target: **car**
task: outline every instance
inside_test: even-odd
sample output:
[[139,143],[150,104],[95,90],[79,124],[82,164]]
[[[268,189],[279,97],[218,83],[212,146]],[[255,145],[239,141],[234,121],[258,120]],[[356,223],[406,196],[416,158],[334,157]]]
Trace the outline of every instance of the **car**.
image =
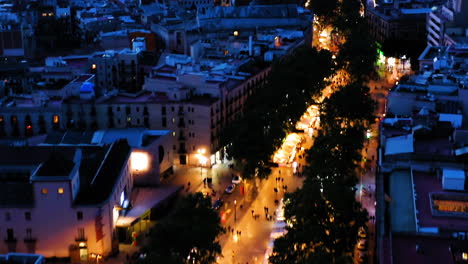
[[364,239],[360,239],[360,241],[359,241],[357,246],[358,250],[363,251],[367,250],[367,241]]
[[364,227],[360,227],[362,228],[359,228],[358,233],[358,237],[362,239],[366,239],[367,237],[367,232],[365,228]]
[[225,190],[226,193],[230,194],[234,192],[236,185],[234,184],[230,184]]
[[357,257],[357,262],[361,264],[367,263],[368,257],[366,252],[359,252],[358,259]]
[[233,177],[232,182],[234,184],[239,184],[241,181],[241,177],[236,175],[236,176]]
[[219,210],[220,208],[224,203],[221,199],[217,199],[213,204],[212,208],[215,210]]

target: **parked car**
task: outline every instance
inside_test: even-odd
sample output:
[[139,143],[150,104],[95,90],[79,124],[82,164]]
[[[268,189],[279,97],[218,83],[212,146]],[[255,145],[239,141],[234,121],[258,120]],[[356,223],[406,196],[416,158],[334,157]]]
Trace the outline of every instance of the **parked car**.
[[359,241],[357,246],[358,250],[362,251],[366,251],[367,249],[367,241],[364,239],[360,239],[360,241]]
[[236,176],[233,177],[232,182],[234,184],[239,184],[241,181],[241,177],[236,175]]
[[220,208],[224,203],[221,199],[217,199],[214,203],[212,207],[214,210],[219,210]]
[[236,184],[230,184],[225,190],[225,192],[229,194],[233,193],[234,189],[235,191]]

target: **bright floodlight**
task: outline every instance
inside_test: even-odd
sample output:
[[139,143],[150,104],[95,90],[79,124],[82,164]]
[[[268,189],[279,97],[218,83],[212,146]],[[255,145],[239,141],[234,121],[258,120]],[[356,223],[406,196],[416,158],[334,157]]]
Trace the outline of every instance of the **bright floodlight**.
[[141,152],[132,152],[131,157],[131,167],[133,171],[145,171],[148,169],[149,165],[149,157],[147,153]]

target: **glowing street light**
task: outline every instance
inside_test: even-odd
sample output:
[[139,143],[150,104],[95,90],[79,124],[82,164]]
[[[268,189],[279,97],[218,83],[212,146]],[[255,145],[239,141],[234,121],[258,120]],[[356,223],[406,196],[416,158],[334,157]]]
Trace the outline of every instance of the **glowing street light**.
[[[194,155],[197,157],[197,158],[200,165],[200,175],[203,181],[202,171],[204,165],[205,167],[208,161],[208,158],[203,155],[206,153],[206,149],[202,148],[197,150],[197,154]],[[204,184],[206,184],[205,182],[204,180]]]

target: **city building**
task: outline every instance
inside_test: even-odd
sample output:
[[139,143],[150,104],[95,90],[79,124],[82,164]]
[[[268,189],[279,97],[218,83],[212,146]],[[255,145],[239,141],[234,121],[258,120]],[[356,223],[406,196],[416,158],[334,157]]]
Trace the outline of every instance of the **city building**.
[[[380,133],[379,166],[381,181],[377,181],[377,189],[383,193],[377,198],[378,232],[383,238],[379,246],[381,259],[385,262],[392,258],[394,263],[404,263],[409,259],[416,263],[465,263],[468,259],[468,227],[466,223],[467,213],[468,190],[466,178],[467,173],[466,168],[468,135],[467,130],[468,112],[467,65],[464,59],[468,51],[463,45],[449,46],[428,46],[419,58],[421,72],[398,82],[388,95],[387,112],[380,122]],[[437,255],[433,252],[438,248]]]
[[[148,176],[160,178],[158,171],[167,166],[172,166],[170,158],[161,147],[170,137],[167,132],[137,131],[129,132],[121,137],[132,139],[137,147],[132,147],[114,131],[98,131],[90,136],[75,137],[66,135],[60,140],[71,143],[23,147],[1,146],[2,158],[0,162],[1,171],[0,190],[0,233],[5,234],[5,240],[0,245],[0,252],[26,252],[40,254],[46,257],[70,257],[72,263],[94,261],[118,251],[118,241],[127,241],[135,230],[142,231],[141,223],[134,227],[141,219],[150,217],[152,208],[177,192],[177,187],[159,188],[148,186]],[[90,139],[92,144],[80,144],[73,140]]]
[[458,0],[448,0],[445,4],[431,12],[427,16],[427,45],[434,46],[447,46],[459,44],[460,45],[468,43],[468,18],[466,15],[468,12],[468,4],[466,1]]

